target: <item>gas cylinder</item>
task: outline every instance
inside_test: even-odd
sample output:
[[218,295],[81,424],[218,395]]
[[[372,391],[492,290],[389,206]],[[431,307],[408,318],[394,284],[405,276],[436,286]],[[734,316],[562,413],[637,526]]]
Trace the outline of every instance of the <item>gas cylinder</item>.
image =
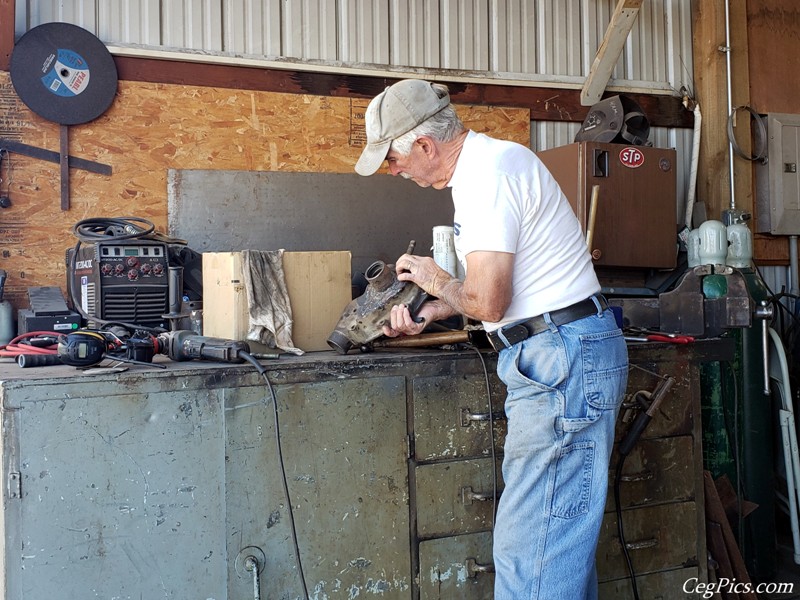
[[748,226],[743,223],[735,223],[727,226],[727,239],[729,243],[726,262],[730,266],[741,269],[748,269],[752,266],[753,248],[752,234]]
[[13,314],[12,306],[9,301],[3,299],[5,282],[7,274],[5,270],[0,270],[0,345],[7,345],[15,336]]
[[[775,487],[773,472],[773,415],[770,397],[765,391],[763,335],[764,318],[754,313],[750,327],[728,330],[723,336],[734,340],[734,360],[730,363],[709,362],[701,365],[701,378],[704,466],[715,479],[726,474],[742,499],[759,505],[743,521],[739,543],[748,572],[754,579],[769,580],[776,570]],[[726,254],[722,262],[737,269],[744,278],[753,308],[769,301],[771,296],[764,283],[752,267],[752,242],[749,229],[744,223],[727,225],[727,233],[714,223],[701,237],[703,244],[703,261],[718,261],[725,241]],[[703,278],[702,287],[704,298],[722,298],[728,294],[728,280],[725,275],[713,274]]]
[[[739,542],[748,572],[755,579],[765,581],[771,579],[776,570],[775,483],[773,473],[773,448],[774,428],[771,398],[765,390],[764,356],[763,351],[764,319],[754,316],[751,327],[732,331],[732,336],[736,342],[736,353],[733,366],[739,382],[740,410],[735,412],[736,396],[725,399],[731,406],[729,414],[738,414],[738,438],[741,481],[739,486],[741,498],[755,503],[759,506],[744,519],[744,539]],[[771,296],[764,282],[751,267],[739,269],[744,277],[754,306],[768,302]]]
[[727,231],[725,226],[721,221],[711,220],[707,220],[699,226],[700,245],[699,252],[699,256],[700,264],[725,264],[728,252],[728,246]]

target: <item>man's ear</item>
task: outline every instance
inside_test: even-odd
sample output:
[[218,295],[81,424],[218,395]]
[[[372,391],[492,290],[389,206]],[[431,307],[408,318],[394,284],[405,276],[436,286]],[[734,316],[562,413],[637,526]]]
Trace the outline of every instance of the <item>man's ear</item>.
[[420,136],[415,140],[415,144],[418,144],[425,154],[429,157],[431,157],[435,154],[436,150],[435,144],[431,138],[427,136]]

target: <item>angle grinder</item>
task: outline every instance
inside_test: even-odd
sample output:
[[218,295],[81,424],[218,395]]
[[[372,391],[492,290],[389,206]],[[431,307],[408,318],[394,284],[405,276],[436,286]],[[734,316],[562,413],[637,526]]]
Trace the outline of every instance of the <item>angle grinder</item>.
[[189,330],[176,330],[155,335],[145,332],[136,332],[128,337],[122,337],[109,330],[80,330],[59,336],[57,348],[58,357],[63,364],[78,367],[90,367],[98,364],[105,359],[109,359],[138,364],[151,364],[155,354],[162,354],[174,361],[203,360],[231,363],[240,363],[245,361],[241,354],[249,354],[250,348],[246,342],[201,336]]

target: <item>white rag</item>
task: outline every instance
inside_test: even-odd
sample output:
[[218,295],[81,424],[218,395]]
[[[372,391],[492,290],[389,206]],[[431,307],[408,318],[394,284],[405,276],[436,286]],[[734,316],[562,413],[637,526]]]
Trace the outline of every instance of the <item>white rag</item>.
[[284,275],[282,256],[284,250],[268,251],[246,250],[243,253],[244,262],[243,266],[245,286],[247,293],[249,313],[249,325],[247,339],[261,343],[271,348],[278,348],[286,352],[301,355],[305,352],[295,347],[292,338],[292,311]]

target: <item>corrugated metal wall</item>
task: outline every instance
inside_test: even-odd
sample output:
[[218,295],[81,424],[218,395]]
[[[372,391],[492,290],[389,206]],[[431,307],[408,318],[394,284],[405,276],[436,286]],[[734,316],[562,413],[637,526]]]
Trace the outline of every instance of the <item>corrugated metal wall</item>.
[[[165,50],[191,50],[231,56],[315,60],[342,67],[388,66],[459,70],[459,75],[470,74],[487,82],[500,74],[505,80],[579,87],[588,73],[618,0],[116,0],[17,0],[17,36],[40,23],[63,20],[82,26],[110,45],[134,44]],[[655,93],[677,93],[682,86],[692,89],[691,0],[648,0],[643,3],[610,82],[619,89],[649,90]],[[678,153],[679,220],[682,213],[691,146],[691,130],[651,130],[651,139],[656,147],[675,147]],[[546,149],[572,142],[580,125],[566,122],[533,122],[531,145],[536,149]]]
[[[589,70],[617,0],[117,0],[17,0],[17,36],[40,23],[65,20],[88,29],[109,44],[141,44],[147,46],[273,58],[284,57],[337,63],[386,65],[516,74],[521,79],[549,78],[579,84]],[[691,25],[690,0],[646,0],[641,9],[613,77],[618,83],[635,82],[663,92],[691,82]]]

